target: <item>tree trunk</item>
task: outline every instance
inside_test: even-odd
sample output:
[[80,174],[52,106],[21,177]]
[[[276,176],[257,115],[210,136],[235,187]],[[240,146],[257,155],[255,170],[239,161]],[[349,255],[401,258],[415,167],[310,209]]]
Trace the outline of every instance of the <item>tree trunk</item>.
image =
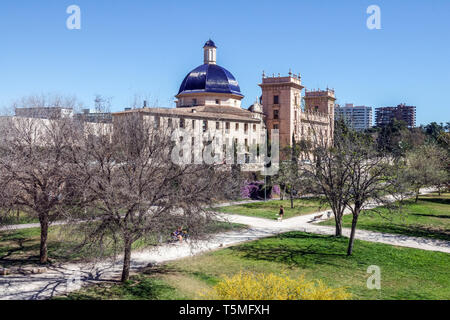
[[420,188],[419,190],[417,190],[416,194],[415,203],[419,202],[418,201],[419,196],[420,192]]
[[131,255],[131,250],[132,242],[130,238],[129,237],[125,237],[124,258],[122,275],[121,280],[123,282],[127,281],[129,278],[130,267]]
[[339,218],[335,213],[335,227],[336,225],[335,236],[337,237],[341,237],[342,235],[342,218]]
[[48,218],[48,214],[46,213],[39,216],[41,232],[40,245],[40,263],[45,265],[48,261],[48,250],[47,245],[48,231],[49,223]]
[[352,225],[350,237],[349,242],[347,253],[347,256],[351,256],[352,254],[354,242],[354,239],[356,231],[356,227],[358,218],[358,214],[354,214],[353,217],[352,221]]
[[294,207],[293,198],[293,192],[292,187],[290,191],[290,195],[291,209],[295,208]]

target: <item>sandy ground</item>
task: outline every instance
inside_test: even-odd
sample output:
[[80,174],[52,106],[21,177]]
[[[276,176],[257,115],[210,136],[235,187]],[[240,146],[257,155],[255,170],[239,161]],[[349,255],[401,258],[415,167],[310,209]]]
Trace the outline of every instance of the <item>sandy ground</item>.
[[[167,244],[156,248],[132,252],[131,260],[131,270],[135,272],[151,264],[159,263],[191,256],[205,252],[290,231],[299,231],[320,234],[334,234],[334,227],[322,226],[315,224],[321,220],[313,221],[315,216],[324,214],[325,219],[327,211],[320,213],[316,213],[287,219],[281,222],[273,220],[236,215],[221,214],[219,218],[231,222],[249,225],[248,229],[217,234],[206,241],[198,242],[193,245],[186,243]],[[117,280],[120,276],[122,264],[121,258],[114,261],[106,261],[94,264],[90,263],[67,264],[57,265],[48,268],[47,272],[40,274],[30,274],[26,275],[16,274],[5,276],[0,276],[0,299],[26,300],[45,299],[77,290],[82,286],[95,282]],[[450,253],[450,242],[446,241],[372,232],[357,229],[356,238],[362,240],[400,246]],[[350,230],[344,228],[343,232],[346,237],[350,234]],[[430,192],[432,190],[425,190],[424,193]]]

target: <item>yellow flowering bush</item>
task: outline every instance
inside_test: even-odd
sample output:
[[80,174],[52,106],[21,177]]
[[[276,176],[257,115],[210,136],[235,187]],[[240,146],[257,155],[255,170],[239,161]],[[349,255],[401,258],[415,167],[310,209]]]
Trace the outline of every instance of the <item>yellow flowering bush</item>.
[[345,300],[350,298],[351,294],[346,292],[343,288],[329,288],[320,281],[306,281],[303,276],[296,279],[290,278],[284,275],[280,276],[272,273],[268,274],[257,274],[241,272],[231,277],[226,277],[210,290],[202,294],[203,297],[216,300]]

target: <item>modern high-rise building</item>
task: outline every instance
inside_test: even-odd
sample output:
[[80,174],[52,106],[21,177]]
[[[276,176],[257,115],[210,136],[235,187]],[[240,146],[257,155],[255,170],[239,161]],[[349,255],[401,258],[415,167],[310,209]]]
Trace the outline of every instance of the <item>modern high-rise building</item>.
[[405,104],[401,104],[396,107],[384,107],[376,108],[376,126],[381,127],[386,125],[390,123],[394,119],[400,120],[405,122],[408,127],[412,128],[416,126],[416,106],[406,106]]
[[345,106],[341,106],[337,105],[335,109],[335,119],[338,120],[342,119],[346,124],[349,127],[357,131],[363,131],[368,129],[372,127],[373,119],[373,114],[372,107],[364,106],[355,106],[352,104],[346,104]]

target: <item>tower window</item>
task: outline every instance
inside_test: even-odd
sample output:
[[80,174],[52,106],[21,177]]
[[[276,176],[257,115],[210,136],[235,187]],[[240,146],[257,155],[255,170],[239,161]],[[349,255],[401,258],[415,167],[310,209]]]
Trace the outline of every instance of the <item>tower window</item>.
[[279,97],[280,96],[276,95],[274,97],[274,104],[279,104]]
[[273,119],[279,119],[279,110],[274,110]]
[[202,128],[203,132],[206,132],[208,128],[208,123],[205,119],[203,122],[203,124]]
[[185,126],[185,119],[184,118],[180,118],[180,128],[184,128]]
[[238,131],[239,129],[239,123],[236,123],[235,126],[235,130]]
[[244,124],[244,129],[245,133],[248,133],[248,124]]
[[220,122],[216,122],[216,130],[219,130],[220,128]]
[[195,129],[195,120],[192,120],[192,128]]

